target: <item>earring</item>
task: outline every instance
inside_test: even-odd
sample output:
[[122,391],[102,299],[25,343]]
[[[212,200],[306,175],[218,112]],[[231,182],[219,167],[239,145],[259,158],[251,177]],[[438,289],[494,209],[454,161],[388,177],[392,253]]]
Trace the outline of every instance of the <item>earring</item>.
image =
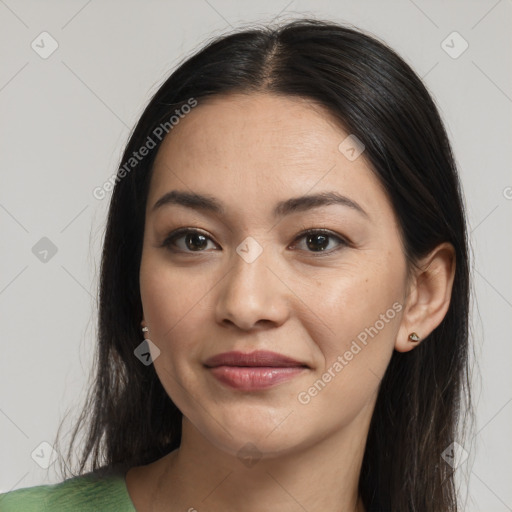
[[415,343],[416,343],[420,341],[420,338],[416,332],[411,332],[413,333],[409,334],[409,340]]

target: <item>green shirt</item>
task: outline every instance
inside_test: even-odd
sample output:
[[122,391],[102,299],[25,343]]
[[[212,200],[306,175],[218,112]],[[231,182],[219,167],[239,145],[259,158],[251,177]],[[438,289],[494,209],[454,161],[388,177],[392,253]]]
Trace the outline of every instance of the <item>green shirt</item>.
[[60,483],[49,485],[43,485],[19,489],[0,495],[0,512],[62,512],[66,511],[81,512],[136,512],[127,490],[124,474],[115,473],[100,477],[92,473],[68,479]]

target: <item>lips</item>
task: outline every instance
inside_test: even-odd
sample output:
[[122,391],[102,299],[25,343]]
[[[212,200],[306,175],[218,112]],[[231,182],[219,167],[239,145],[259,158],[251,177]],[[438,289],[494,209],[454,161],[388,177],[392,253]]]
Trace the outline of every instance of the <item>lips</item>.
[[249,353],[244,353],[236,351],[218,354],[206,360],[205,366],[210,367],[227,366],[250,367],[308,367],[305,363],[300,362],[289,357],[270,351],[257,351]]
[[252,391],[261,390],[289,380],[301,374],[309,368],[306,364],[286,356],[274,352],[264,351],[257,351],[252,353],[230,352],[219,354],[207,359],[205,366],[218,381],[232,388],[245,391]]

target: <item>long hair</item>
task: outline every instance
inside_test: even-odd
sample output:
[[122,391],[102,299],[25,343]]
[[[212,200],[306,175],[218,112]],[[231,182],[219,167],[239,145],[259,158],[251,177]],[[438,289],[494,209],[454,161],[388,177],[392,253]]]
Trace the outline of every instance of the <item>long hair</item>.
[[[154,461],[180,446],[182,414],[165,392],[152,365],[144,366],[134,355],[134,350],[141,342],[142,311],[139,280],[146,202],[153,163],[162,139],[162,126],[172,137],[170,117],[195,101],[220,94],[261,92],[310,99],[327,108],[351,134],[355,135],[365,144],[365,155],[391,200],[398,222],[409,271],[421,257],[443,242],[451,242],[456,252],[456,267],[450,306],[442,322],[416,349],[406,353],[394,352],[381,384],[369,430],[358,487],[367,510],[441,512],[458,510],[453,468],[441,456],[454,441],[460,441],[460,426],[471,410],[468,358],[470,281],[468,247],[463,196],[448,137],[435,104],[423,83],[407,63],[383,42],[356,29],[323,20],[300,19],[276,27],[264,26],[241,30],[214,39],[177,67],[150,100],[127,143],[112,193],[102,253],[99,293],[98,341],[93,385],[71,437],[68,454],[70,461],[81,432],[83,438],[75,473],[117,467],[129,468]],[[134,154],[151,139],[153,146],[145,157],[135,161]]]

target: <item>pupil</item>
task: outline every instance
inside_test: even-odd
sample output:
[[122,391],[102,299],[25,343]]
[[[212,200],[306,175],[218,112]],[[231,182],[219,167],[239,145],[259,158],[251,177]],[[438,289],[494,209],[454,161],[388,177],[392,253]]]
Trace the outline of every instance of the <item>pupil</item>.
[[307,241],[308,247],[311,242],[315,239],[320,240],[320,244],[316,244],[316,246],[313,242],[313,249],[318,249],[321,251],[325,250],[325,249],[328,245],[328,236],[320,234],[315,234],[317,235],[310,235],[307,237]]
[[[186,241],[187,247],[192,250],[200,249],[205,247],[207,244],[206,238],[204,235],[191,233],[193,234],[187,234]],[[200,243],[196,245],[193,242],[194,239],[202,239]]]

